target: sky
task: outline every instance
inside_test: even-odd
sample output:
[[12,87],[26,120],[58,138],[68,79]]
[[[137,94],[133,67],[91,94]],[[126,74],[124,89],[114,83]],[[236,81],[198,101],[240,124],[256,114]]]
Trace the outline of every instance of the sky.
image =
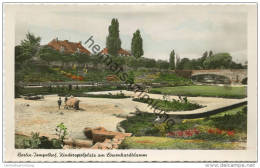
[[[172,5],[158,4],[160,5],[137,4],[126,4],[122,5],[110,4],[103,5],[91,4],[63,5],[44,5],[23,5],[16,9],[15,40],[16,45],[20,44],[21,40],[25,39],[26,32],[30,32],[37,36],[40,36],[42,46],[46,44],[56,37],[60,40],[68,40],[74,42],[82,41],[83,43],[91,36],[93,36],[93,40],[103,48],[105,48],[106,40],[108,33],[108,28],[111,23],[112,18],[117,18],[119,22],[120,38],[122,43],[121,47],[128,50],[131,50],[131,40],[134,32],[139,28],[143,41],[144,57],[165,60],[169,60],[170,51],[174,50],[181,58],[185,57],[191,59],[202,57],[203,52],[211,50],[215,53],[226,52],[230,53],[235,62],[244,63],[247,59],[247,12],[243,6],[239,5]],[[91,51],[87,44],[85,47]]]

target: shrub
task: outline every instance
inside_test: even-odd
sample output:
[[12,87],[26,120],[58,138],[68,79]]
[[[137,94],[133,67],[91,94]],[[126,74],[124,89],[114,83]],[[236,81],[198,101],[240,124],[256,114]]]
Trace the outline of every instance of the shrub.
[[169,128],[167,124],[168,123],[161,123],[159,124],[154,124],[154,127],[159,130],[161,136],[165,137],[167,132],[168,132]]
[[59,139],[53,139],[49,140],[47,137],[43,136],[39,137],[39,133],[32,133],[32,137],[29,139],[25,139],[23,142],[23,146],[24,148],[37,149],[61,149],[63,146],[63,144],[61,140]]
[[73,90],[72,89],[72,85],[70,83],[68,87],[69,91]]
[[214,126],[220,129],[229,130],[238,130],[240,131],[247,132],[247,107],[245,107],[240,111],[235,114],[236,115],[225,114],[225,115],[221,117],[216,117],[210,119],[213,121]]
[[57,125],[55,131],[56,129],[56,135],[58,135],[58,139],[59,138],[58,140],[62,143],[63,146],[64,144],[64,140],[66,135],[68,135],[67,128],[64,124],[65,123],[59,123],[61,124]]
[[142,113],[138,115],[137,115],[127,118],[127,120],[123,120],[120,124],[125,130],[126,132],[130,132],[135,136],[155,135],[159,135],[159,133],[158,129],[155,129],[153,125],[153,123],[156,117],[155,115],[148,113]]
[[169,73],[163,72],[165,73],[160,73],[159,77],[152,81],[155,82],[164,83],[169,84],[175,86],[182,86],[191,85],[192,83],[192,82],[189,78],[185,78],[177,75],[174,73]]

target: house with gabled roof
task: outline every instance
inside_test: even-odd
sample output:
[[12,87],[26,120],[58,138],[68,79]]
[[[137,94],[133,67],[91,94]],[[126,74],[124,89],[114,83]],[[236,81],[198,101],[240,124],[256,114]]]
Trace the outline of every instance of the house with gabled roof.
[[83,53],[88,55],[92,54],[85,48],[84,48],[82,44],[80,43],[82,42],[71,42],[67,40],[62,41],[57,38],[54,39],[47,44],[50,47],[58,51],[70,54],[79,53]]

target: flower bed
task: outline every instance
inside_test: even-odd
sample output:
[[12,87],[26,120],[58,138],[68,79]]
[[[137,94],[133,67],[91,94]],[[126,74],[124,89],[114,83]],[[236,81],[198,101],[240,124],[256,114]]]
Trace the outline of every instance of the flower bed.
[[82,81],[85,79],[81,76],[75,75],[76,74],[69,73],[65,71],[60,69],[61,68],[53,68],[54,71],[58,72],[63,75],[67,77],[72,79],[73,80],[77,80]]
[[167,133],[166,135],[167,137],[176,138],[181,138],[194,139],[213,140],[230,141],[234,141],[239,139],[240,138],[236,135],[234,130],[221,130],[217,128],[211,128],[204,130],[193,128],[194,129],[190,129],[182,131],[181,130],[177,131],[172,131]]
[[200,108],[204,107],[203,106],[196,103],[193,103],[189,102],[187,98],[184,98],[184,100],[177,100],[173,99],[171,100],[167,99],[161,100],[160,99],[144,98],[140,97],[142,98],[134,98],[133,101],[135,101],[150,104],[155,104],[155,107],[153,108],[156,108],[160,110],[167,111],[181,111],[194,110]]

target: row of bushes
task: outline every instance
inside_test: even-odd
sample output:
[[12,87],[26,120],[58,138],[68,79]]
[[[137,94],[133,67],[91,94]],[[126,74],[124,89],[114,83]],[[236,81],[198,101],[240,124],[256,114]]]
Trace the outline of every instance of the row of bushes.
[[153,80],[153,82],[155,82],[167,84],[173,86],[184,86],[191,85],[193,84],[191,80],[190,81],[189,77],[185,78],[178,75],[174,73],[165,72],[163,73],[164,72],[160,73],[159,77]]
[[84,92],[88,92],[105,91],[119,90],[123,90],[127,89],[127,86],[117,85],[119,86],[104,85],[106,86],[92,86],[82,87],[76,86],[74,89],[71,84],[67,86],[63,86],[51,87],[52,86],[47,87],[29,88],[24,88],[16,86],[15,89],[15,93],[16,97],[19,97],[21,95],[28,95],[32,96],[37,95],[42,95],[55,94],[66,95],[70,94],[71,95],[76,94],[80,94]]
[[67,94],[61,93],[63,94],[59,94],[59,96],[69,96],[71,95],[75,97],[85,97],[100,98],[106,98],[115,99],[130,98],[130,96],[127,96],[122,93],[114,95],[112,94],[91,94],[77,93]]

